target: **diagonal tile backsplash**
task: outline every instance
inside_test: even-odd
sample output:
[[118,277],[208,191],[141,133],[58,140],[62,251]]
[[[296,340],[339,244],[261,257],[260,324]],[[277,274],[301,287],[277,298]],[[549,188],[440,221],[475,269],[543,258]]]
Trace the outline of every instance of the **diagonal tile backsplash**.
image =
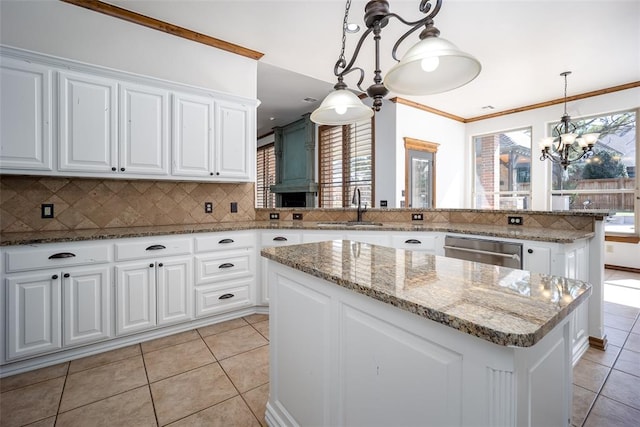
[[[255,219],[254,202],[254,183],[217,183],[71,178],[13,176],[2,175],[0,179],[0,232],[25,232],[47,230],[68,230],[138,226],[150,226],[184,224],[197,224],[234,221],[250,221]],[[53,203],[55,217],[51,219],[41,219],[41,207],[42,203]],[[213,202],[213,213],[207,215],[204,211],[204,202]],[[230,202],[237,202],[238,213],[230,213]]]

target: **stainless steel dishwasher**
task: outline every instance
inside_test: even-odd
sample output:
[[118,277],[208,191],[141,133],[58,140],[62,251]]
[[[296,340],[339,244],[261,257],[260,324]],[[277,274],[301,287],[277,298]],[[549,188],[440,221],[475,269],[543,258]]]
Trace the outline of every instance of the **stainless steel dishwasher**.
[[452,236],[446,236],[444,248],[446,257],[454,258],[519,269],[522,269],[522,244],[517,243],[505,242],[483,239]]

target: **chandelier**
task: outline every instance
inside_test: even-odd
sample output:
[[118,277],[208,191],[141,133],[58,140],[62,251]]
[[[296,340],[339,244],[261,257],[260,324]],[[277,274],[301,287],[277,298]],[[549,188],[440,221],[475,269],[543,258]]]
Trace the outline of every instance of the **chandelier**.
[[[345,46],[349,11],[352,0],[347,0],[342,30],[342,48],[338,59],[334,67],[334,74],[338,80],[333,90],[310,116],[314,123],[329,125],[342,125],[368,119],[381,108],[383,99],[390,90],[403,95],[426,95],[444,92],[463,86],[476,78],[482,68],[479,61],[471,55],[461,51],[452,43],[444,39],[439,38],[440,32],[434,25],[433,19],[441,8],[442,0],[435,0],[435,5],[432,9],[432,0],[420,0],[419,9],[425,16],[416,21],[408,21],[396,14],[389,11],[389,2],[385,0],[373,0],[368,2],[365,7],[364,21],[367,28],[357,42],[352,58],[348,63],[345,57]],[[360,75],[357,87],[364,92],[360,85],[364,78],[364,69],[354,66],[364,41],[373,33],[375,61],[373,84],[366,89],[367,95],[373,99],[373,109],[367,106],[349,89],[344,81],[344,77],[351,72],[358,71]],[[392,17],[411,28],[394,43],[391,54],[396,63],[388,72],[383,80],[380,65],[380,44],[382,28],[386,26]],[[404,40],[424,25],[419,37],[420,41],[408,50],[400,61],[397,57],[397,49]]]
[[576,134],[577,126],[571,122],[570,117],[567,113],[567,76],[571,74],[571,71],[565,71],[559,75],[564,77],[564,113],[559,124],[555,126],[552,132],[554,136],[543,138],[540,144],[542,154],[539,160],[543,161],[546,159],[554,163],[559,164],[566,170],[567,166],[582,159],[588,159],[594,155],[593,148],[599,137],[599,133],[589,133],[581,135]]

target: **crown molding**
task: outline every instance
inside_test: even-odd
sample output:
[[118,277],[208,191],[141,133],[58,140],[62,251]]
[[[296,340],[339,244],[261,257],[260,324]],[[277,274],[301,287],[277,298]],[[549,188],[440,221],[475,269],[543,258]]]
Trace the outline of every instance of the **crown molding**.
[[394,97],[389,100],[395,103],[405,105],[424,111],[428,112],[447,118],[464,123],[465,123],[465,119],[459,116],[442,111],[425,105],[420,103],[403,98],[399,97]]
[[63,2],[81,7],[117,18],[166,33],[192,41],[200,43],[232,53],[256,60],[262,58],[265,54],[203,34],[163,21],[153,18],[122,8],[97,0],[60,0]]

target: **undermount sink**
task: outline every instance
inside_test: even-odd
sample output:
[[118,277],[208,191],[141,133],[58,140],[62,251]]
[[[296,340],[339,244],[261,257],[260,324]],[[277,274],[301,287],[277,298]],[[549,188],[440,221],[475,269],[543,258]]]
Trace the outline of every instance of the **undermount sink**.
[[378,222],[360,221],[361,222],[355,221],[333,221],[331,222],[321,222],[317,223],[317,226],[328,226],[326,227],[333,226],[338,226],[359,227],[369,228],[374,227],[379,227],[384,224]]

